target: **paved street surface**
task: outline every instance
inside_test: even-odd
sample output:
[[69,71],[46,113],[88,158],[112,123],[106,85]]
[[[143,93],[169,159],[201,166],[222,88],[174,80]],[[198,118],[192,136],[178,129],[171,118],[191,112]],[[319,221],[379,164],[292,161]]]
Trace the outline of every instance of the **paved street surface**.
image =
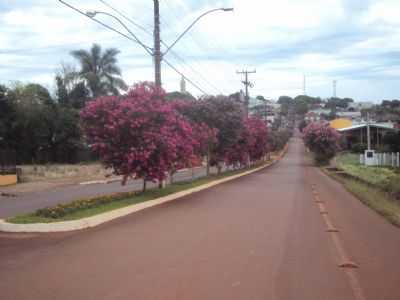
[[[273,167],[173,202],[140,212],[86,231],[59,234],[41,235],[0,234],[0,298],[5,300],[44,299],[130,299],[241,300],[259,299],[306,300],[400,300],[400,230],[389,224],[344,190],[340,185],[324,175],[316,168],[308,166],[304,158],[304,145],[295,137],[290,146],[288,155]],[[339,268],[338,264],[355,262],[359,269]],[[335,228],[340,232],[326,232]]]
[[[142,189],[143,181],[141,180],[129,180],[125,186],[121,186],[121,182],[115,182],[107,184],[102,184],[82,185],[72,184],[49,189],[49,188],[37,191],[21,192],[9,192],[7,187],[3,190],[13,196],[0,196],[0,218],[5,218],[14,216],[20,214],[29,213],[41,208],[54,206],[58,204],[67,203],[77,199],[92,197],[120,192],[138,191]],[[183,170],[174,175],[174,181],[176,182],[190,180],[192,177],[192,170]],[[205,167],[194,169],[193,177],[196,178],[206,176],[206,171]],[[149,182],[148,187],[155,187],[156,184]],[[215,173],[217,172],[215,168],[211,168],[211,172]],[[11,188],[14,190],[18,188],[18,186]]]

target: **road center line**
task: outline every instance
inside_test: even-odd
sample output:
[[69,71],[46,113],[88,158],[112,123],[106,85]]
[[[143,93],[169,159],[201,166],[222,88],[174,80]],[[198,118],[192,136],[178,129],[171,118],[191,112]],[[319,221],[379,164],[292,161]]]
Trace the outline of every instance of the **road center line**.
[[366,300],[366,298],[360,283],[355,272],[354,268],[359,268],[355,263],[351,261],[344,248],[338,234],[338,231],[329,217],[327,208],[324,204],[325,202],[320,199],[320,195],[316,188],[316,184],[312,184],[311,188],[315,204],[317,204],[322,217],[323,221],[327,227],[327,231],[329,234],[334,245],[339,258],[339,262],[338,266],[342,268],[347,276],[351,289],[356,300]]

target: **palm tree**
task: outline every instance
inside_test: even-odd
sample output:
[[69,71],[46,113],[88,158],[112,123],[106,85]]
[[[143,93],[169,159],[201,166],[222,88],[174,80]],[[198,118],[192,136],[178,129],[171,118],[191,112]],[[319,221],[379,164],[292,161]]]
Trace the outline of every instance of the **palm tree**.
[[72,56],[79,61],[81,70],[78,73],[81,78],[84,79],[91,94],[94,97],[111,94],[118,95],[120,90],[126,90],[127,86],[121,77],[121,71],[117,64],[117,59],[116,57],[120,51],[114,48],[107,49],[103,52],[100,45],[94,43],[90,51],[83,50],[83,49],[70,52]]

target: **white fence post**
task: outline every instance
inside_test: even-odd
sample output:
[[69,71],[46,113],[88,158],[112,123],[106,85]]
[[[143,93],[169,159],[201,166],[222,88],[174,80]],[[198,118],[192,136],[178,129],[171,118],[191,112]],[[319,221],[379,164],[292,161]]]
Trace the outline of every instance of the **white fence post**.
[[400,154],[398,151],[397,156],[397,167],[400,167]]

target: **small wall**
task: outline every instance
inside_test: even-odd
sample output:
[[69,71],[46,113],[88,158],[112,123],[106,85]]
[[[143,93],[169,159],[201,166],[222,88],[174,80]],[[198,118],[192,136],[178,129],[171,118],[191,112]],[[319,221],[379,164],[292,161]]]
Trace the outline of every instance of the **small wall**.
[[4,186],[13,185],[17,184],[17,175],[0,175],[0,186]]

